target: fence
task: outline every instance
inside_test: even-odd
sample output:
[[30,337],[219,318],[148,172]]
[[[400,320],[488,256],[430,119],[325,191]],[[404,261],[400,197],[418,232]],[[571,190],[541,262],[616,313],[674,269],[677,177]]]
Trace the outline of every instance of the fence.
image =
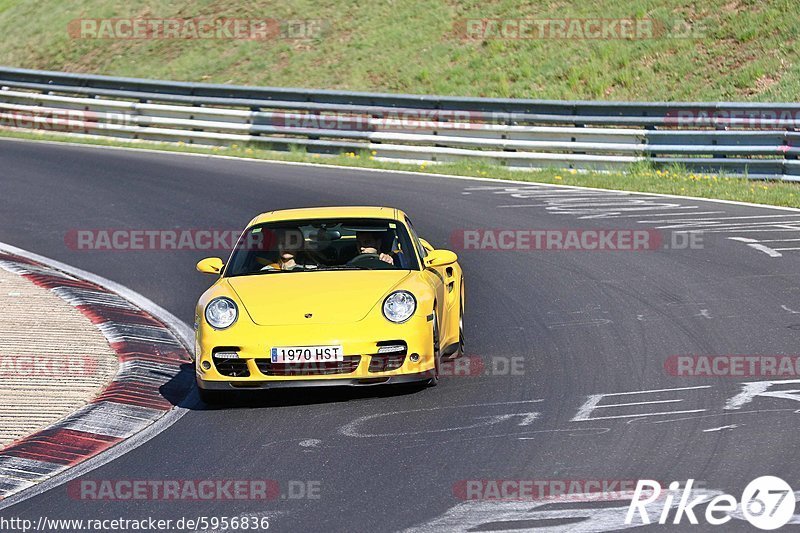
[[486,160],[512,168],[564,168],[624,171],[635,162],[648,161],[658,168],[680,163],[693,172],[744,175],[753,178],[800,180],[800,130],[800,104],[730,103],[656,103],[528,100],[369,93],[308,89],[251,87],[124,78],[0,67],[0,126],[137,139],[219,145],[252,143],[279,150],[299,148],[311,153],[329,154],[368,151],[378,160],[409,162],[444,162],[472,158]]

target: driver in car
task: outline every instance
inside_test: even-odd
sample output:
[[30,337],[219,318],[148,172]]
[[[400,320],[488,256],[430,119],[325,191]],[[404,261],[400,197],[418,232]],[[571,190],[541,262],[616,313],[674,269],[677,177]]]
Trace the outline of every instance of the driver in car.
[[379,259],[389,264],[394,265],[394,258],[389,254],[380,252],[382,244],[382,239],[379,232],[365,231],[358,231],[356,234],[356,238],[357,254],[372,254],[377,255]]

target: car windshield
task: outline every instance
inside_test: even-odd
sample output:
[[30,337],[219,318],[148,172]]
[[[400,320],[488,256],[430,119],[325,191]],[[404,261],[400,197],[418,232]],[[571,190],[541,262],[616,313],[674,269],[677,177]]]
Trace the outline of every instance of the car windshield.
[[225,273],[226,277],[261,274],[331,270],[418,270],[418,263],[410,237],[404,225],[394,220],[372,219],[315,219],[313,220],[283,221],[252,226],[244,233],[238,242]]

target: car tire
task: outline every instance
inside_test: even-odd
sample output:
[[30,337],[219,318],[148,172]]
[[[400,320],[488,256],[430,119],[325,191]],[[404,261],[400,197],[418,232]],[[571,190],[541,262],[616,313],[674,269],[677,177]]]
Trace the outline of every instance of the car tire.
[[459,331],[458,348],[455,355],[454,359],[464,356],[465,339],[464,330],[464,301],[463,282],[462,284],[460,298],[459,321]]
[[433,331],[433,352],[435,364],[434,369],[434,376],[427,381],[426,385],[430,387],[436,386],[438,384],[440,375],[441,357],[440,350],[438,317],[434,308]]

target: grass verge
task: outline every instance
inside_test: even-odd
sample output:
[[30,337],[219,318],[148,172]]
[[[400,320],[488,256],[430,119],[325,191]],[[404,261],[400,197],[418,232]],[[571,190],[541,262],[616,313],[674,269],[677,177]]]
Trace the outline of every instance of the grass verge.
[[[558,99],[795,101],[800,86],[800,21],[797,0],[595,0],[590,2],[534,0],[386,1],[361,2],[302,0],[283,1],[205,0],[165,2],[161,0],[116,1],[0,0],[0,64],[32,68],[190,81],[452,95]],[[71,31],[85,22],[114,19],[190,21],[195,19],[280,20],[282,33],[266,40],[219,38],[126,38],[124,31],[104,31],[98,21],[96,30],[82,33]],[[630,38],[615,30],[596,39],[582,21],[607,20],[611,29],[621,26],[614,21],[648,21],[655,30]],[[510,34],[489,29],[488,21],[510,22]],[[575,30],[556,32],[549,23],[577,23]],[[518,36],[512,29],[521,20],[535,23]],[[465,33],[467,21],[478,24],[480,31]],[[532,31],[537,23],[545,24],[545,31]],[[305,31],[319,22],[319,31]]]

